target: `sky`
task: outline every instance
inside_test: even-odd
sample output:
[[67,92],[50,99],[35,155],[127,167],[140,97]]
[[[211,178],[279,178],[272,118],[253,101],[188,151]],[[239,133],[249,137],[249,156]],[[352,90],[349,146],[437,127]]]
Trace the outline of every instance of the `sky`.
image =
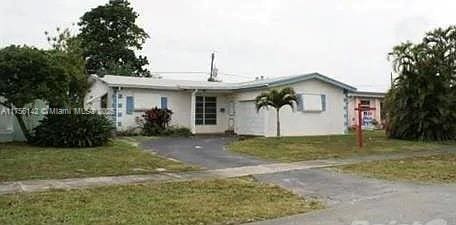
[[[386,56],[394,46],[408,40],[418,42],[426,32],[438,27],[443,27],[456,23],[456,2],[451,0],[320,0],[316,1],[288,0],[132,0],[132,5],[139,14],[138,23],[150,36],[139,53],[148,57],[150,64],[148,68],[153,72],[202,72],[202,73],[184,74],[160,73],[163,78],[205,80],[210,69],[210,53],[215,52],[219,78],[226,82],[247,81],[259,76],[270,77],[318,72],[354,86],[360,90],[375,91],[386,91],[389,86],[392,67]],[[2,0],[0,6],[0,48],[13,44],[25,44],[43,48],[49,48],[43,31],[54,31],[56,27],[70,27],[79,20],[83,13],[101,4],[105,4],[109,0]],[[73,27],[74,32],[78,32],[78,27]]]

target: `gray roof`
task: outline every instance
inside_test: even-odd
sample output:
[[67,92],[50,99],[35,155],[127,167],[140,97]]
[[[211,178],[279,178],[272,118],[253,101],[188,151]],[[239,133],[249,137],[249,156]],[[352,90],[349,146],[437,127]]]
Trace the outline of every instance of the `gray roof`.
[[356,88],[318,73],[309,73],[311,74],[292,75],[266,79],[259,79],[252,81],[235,83],[221,82],[196,81],[186,80],[159,79],[157,78],[132,77],[126,76],[106,75],[102,78],[94,76],[95,78],[100,80],[110,86],[120,87],[143,88],[171,90],[194,89],[216,90],[221,91],[229,91],[250,89],[254,89],[287,85],[307,80],[316,79],[350,91],[356,91]]

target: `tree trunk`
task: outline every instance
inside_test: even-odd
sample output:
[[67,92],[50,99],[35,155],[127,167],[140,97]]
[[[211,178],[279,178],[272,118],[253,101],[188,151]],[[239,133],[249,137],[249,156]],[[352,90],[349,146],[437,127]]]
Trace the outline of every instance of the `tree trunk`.
[[27,141],[30,141],[31,135],[28,129],[25,124],[23,117],[23,115],[21,114],[17,114],[16,117],[19,125]]
[[276,112],[277,127],[277,137],[280,137],[280,118],[279,113],[280,109],[278,109],[276,110],[277,114]]

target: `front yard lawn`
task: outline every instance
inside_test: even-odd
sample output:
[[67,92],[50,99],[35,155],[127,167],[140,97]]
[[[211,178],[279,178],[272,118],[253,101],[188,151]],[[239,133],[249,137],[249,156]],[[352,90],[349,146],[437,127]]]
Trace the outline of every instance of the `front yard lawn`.
[[430,143],[388,139],[382,131],[372,131],[370,132],[365,132],[365,147],[361,150],[357,147],[355,134],[322,136],[294,137],[268,138],[261,137],[248,139],[231,143],[229,147],[232,151],[255,156],[260,158],[288,162],[321,159],[350,157],[377,154],[394,153],[410,151],[435,150],[446,146],[439,143]]
[[39,193],[28,193],[0,196],[0,224],[20,225],[69,224],[75,225],[92,224],[111,224],[146,225],[155,224],[159,225],[220,224],[236,224],[285,216],[294,214],[303,213],[322,208],[320,202],[313,200],[306,200],[276,186],[258,183],[251,178],[234,178],[217,180],[156,184],[146,184],[104,187],[89,189],[65,191],[54,191]]
[[169,160],[143,151],[123,141],[115,140],[107,146],[94,148],[77,149],[59,148],[44,148],[31,146],[27,144],[22,143],[0,144],[0,181],[8,181],[30,179],[72,178],[81,177],[118,175],[137,174],[154,173],[165,170],[168,171],[185,171],[195,169],[195,168],[183,165],[182,163]]
[[346,172],[358,174],[370,177],[398,181],[408,181],[430,183],[456,183],[456,153],[452,154],[444,154],[432,156],[406,158],[408,159],[392,160],[377,161],[337,167]]

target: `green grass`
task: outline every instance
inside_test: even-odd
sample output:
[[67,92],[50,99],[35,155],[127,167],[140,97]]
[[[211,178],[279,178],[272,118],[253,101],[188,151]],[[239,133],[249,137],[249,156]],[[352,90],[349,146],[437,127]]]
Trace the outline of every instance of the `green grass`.
[[401,140],[388,139],[382,131],[373,131],[369,132],[365,132],[365,146],[361,151],[356,144],[356,137],[354,134],[342,135],[319,136],[297,137],[265,138],[263,137],[253,138],[235,142],[229,145],[230,149],[235,152],[251,155],[270,160],[282,161],[286,162],[334,158],[342,158],[367,155],[393,153],[412,151],[433,150],[441,148],[443,144],[436,143],[407,141]]
[[322,208],[321,203],[315,200],[306,200],[278,187],[259,183],[249,178],[232,179],[156,184],[147,184],[103,187],[91,189],[20,194],[0,196],[0,224],[18,225],[67,224],[77,225],[94,224],[162,225],[217,224],[236,224],[285,216],[294,214],[303,213]]
[[456,183],[456,154],[444,154],[432,156],[414,157],[405,159],[377,161],[337,167],[343,171],[370,177],[396,181],[407,181],[429,183]]
[[79,177],[102,176],[136,174],[156,173],[159,168],[167,169],[165,171],[185,171],[195,169],[178,162],[172,161],[146,152],[123,141],[116,140],[104,147],[78,149],[54,148],[44,148],[31,146],[23,143],[0,144],[0,181],[5,181],[33,179],[68,178]]

